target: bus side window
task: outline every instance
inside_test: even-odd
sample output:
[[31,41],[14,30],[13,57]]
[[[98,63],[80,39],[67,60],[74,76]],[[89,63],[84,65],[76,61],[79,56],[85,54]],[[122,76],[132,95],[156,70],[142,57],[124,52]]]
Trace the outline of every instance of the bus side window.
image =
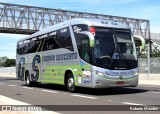
[[81,44],[82,50],[82,54],[81,52],[82,56],[81,54],[82,59],[83,59],[88,62],[90,63],[90,52],[89,39],[87,38],[82,38],[81,42],[82,40],[82,46]]
[[36,39],[38,40],[34,40],[27,44],[27,53],[31,53],[38,52],[40,51],[41,45],[40,46],[42,39]]
[[20,55],[24,54],[24,45],[22,43],[19,48],[19,53]]
[[71,37],[70,31],[69,27],[65,27],[67,28],[63,28],[59,30],[57,30],[57,32],[56,39],[55,39],[57,43],[58,43],[61,48],[65,48],[70,50],[73,51],[73,47]]
[[17,54],[21,55],[20,54],[20,48],[18,42],[17,44]]
[[60,47],[55,40],[54,40],[56,36],[54,35],[55,36],[50,36],[44,40],[44,45],[42,51],[50,50],[59,48]]
[[28,53],[33,53],[34,52],[35,42],[33,41],[31,41],[28,46]]

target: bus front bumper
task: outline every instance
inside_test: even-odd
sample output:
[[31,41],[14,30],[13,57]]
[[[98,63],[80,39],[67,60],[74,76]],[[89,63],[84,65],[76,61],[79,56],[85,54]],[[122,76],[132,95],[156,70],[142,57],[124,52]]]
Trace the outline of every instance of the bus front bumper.
[[138,76],[132,77],[134,78],[126,79],[128,78],[124,79],[126,78],[122,79],[108,79],[104,77],[98,76],[97,76],[95,80],[95,83],[94,81],[92,87],[95,88],[105,88],[120,87],[136,87],[138,84]]

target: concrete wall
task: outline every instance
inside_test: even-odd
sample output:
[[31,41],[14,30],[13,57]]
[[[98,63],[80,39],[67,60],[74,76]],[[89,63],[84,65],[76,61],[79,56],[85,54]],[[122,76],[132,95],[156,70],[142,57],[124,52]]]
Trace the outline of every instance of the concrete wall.
[[142,79],[145,80],[159,80],[160,82],[160,74],[149,74],[149,77],[148,75],[144,73],[145,74],[141,73],[139,75],[139,79],[142,80]]
[[0,67],[0,76],[16,76],[16,67]]

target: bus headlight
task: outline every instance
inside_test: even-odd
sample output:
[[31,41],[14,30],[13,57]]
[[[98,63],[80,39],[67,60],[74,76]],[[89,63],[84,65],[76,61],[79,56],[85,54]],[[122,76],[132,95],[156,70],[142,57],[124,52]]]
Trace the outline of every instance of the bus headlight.
[[90,76],[91,75],[91,71],[84,71],[82,72],[84,76]]

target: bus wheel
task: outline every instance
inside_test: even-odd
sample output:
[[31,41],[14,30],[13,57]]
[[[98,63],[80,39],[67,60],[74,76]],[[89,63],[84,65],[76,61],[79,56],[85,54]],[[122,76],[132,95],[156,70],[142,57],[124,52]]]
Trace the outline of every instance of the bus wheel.
[[75,90],[75,82],[72,74],[69,74],[67,78],[67,88],[69,92],[74,92]]
[[30,76],[28,71],[26,74],[26,78],[25,82],[26,80],[26,85],[29,86],[33,85],[32,84],[31,80],[30,82]]

